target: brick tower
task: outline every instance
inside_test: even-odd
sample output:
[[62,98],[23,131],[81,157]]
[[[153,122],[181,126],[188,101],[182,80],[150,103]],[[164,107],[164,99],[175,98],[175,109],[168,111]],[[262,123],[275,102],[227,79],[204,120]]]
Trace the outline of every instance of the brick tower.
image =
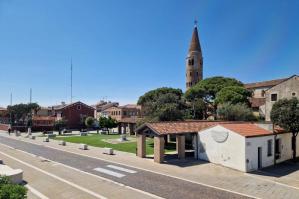
[[186,90],[193,86],[203,78],[203,60],[201,48],[199,40],[197,27],[197,23],[195,20],[195,23],[191,41],[188,53],[186,60]]

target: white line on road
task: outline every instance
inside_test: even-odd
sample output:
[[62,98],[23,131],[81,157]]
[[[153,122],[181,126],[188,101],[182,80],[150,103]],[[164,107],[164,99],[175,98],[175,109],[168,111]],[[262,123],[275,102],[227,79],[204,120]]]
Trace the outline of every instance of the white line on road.
[[[141,170],[157,174],[165,176],[170,177],[188,182],[204,186],[220,190],[248,197],[252,198],[259,199],[259,197],[243,193],[224,188],[218,187],[220,186],[215,186],[208,184],[192,180],[187,179],[180,177],[159,172],[147,169],[140,167],[135,166],[122,163],[115,161],[102,158],[85,154],[80,153],[71,151],[66,149],[62,149],[55,147],[47,145],[41,145],[45,147],[46,147],[61,151],[78,155],[87,157],[104,161],[109,162],[111,163],[125,166],[130,167]],[[18,140],[24,142],[36,145],[40,145],[42,144],[39,144],[31,142],[24,140]],[[11,138],[9,139],[13,139],[15,138]]]
[[116,172],[106,169],[102,168],[95,168],[94,170],[99,172],[113,176],[120,178],[124,177],[126,175]]
[[1,154],[10,158],[23,164],[27,166],[43,173],[54,178],[67,184],[76,188],[93,196],[97,198],[104,199],[106,199],[107,198],[94,192],[78,185],[62,178],[60,178],[60,177],[48,172],[41,169],[25,162],[20,160],[0,151],[0,155]]
[[107,165],[107,167],[118,170],[123,171],[129,173],[133,173],[131,174],[136,173],[138,173],[136,171],[132,170],[117,166],[113,165]]
[[[87,172],[81,170],[70,166],[62,163],[56,162],[52,160],[51,160],[52,162],[65,167],[84,174],[95,177],[108,182],[113,183],[120,186],[133,190],[137,192],[139,192],[149,196],[153,198],[160,199],[165,199],[161,197],[148,192],[146,192],[142,190],[134,188],[130,186],[125,185],[123,184],[104,177]],[[18,149],[12,148],[20,152],[27,153],[25,154],[29,153],[20,149]],[[10,147],[11,146],[1,143],[0,144],[1,145],[6,147]],[[36,157],[38,157],[37,155]]]
[[28,190],[41,199],[50,199],[48,197],[39,192],[39,191],[32,187],[28,184],[26,184],[25,187],[29,189]]

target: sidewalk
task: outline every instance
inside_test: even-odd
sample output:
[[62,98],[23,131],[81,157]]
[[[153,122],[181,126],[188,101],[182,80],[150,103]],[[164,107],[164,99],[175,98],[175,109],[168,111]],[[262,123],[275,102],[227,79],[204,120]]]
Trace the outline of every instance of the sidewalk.
[[[67,146],[63,146],[59,145],[59,141],[51,140],[49,143],[43,142],[43,138],[37,136],[35,141],[27,138],[21,137],[10,136],[11,138],[42,145],[69,152],[88,156],[130,166],[164,175],[168,175],[189,181],[216,187],[261,198],[281,198],[298,198],[299,192],[299,182],[291,178],[285,177],[276,177],[257,174],[252,174],[244,173],[203,161],[189,160],[179,161],[179,160],[171,162],[171,164],[160,164],[154,163],[152,159],[141,159],[130,153],[115,151],[115,155],[108,155],[102,154],[103,150],[100,148],[89,146],[89,150],[80,150],[77,144],[67,143]],[[3,136],[9,136],[6,134],[0,133]]]

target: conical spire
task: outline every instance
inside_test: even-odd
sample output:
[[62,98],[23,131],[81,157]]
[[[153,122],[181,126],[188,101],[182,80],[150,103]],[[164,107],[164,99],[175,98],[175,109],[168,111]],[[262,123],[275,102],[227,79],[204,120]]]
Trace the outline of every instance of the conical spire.
[[195,24],[193,32],[191,41],[189,49],[189,52],[193,51],[197,51],[201,52],[201,48],[198,35],[197,25],[197,21],[195,21]]

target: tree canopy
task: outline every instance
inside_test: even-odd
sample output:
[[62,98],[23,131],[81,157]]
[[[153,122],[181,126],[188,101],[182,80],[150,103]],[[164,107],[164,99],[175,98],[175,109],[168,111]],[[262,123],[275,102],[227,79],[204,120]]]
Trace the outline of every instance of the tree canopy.
[[[233,97],[233,103],[235,104],[240,103],[244,103],[244,99],[248,97],[248,93],[244,90],[240,88],[243,87],[243,83],[233,78],[230,78],[217,76],[213,77],[207,78],[199,82],[194,86],[187,90],[185,94],[185,99],[192,104],[199,99],[203,100],[206,104],[206,108],[204,115],[208,115],[208,111],[214,113],[214,117],[216,118],[217,102],[225,103],[230,101],[228,98],[233,95],[234,95],[233,91],[239,95]],[[216,97],[218,93],[220,93],[218,98],[216,102]],[[235,90],[226,89],[224,88],[232,88]],[[192,111],[195,112],[195,110]]]
[[243,87],[241,86],[229,86],[223,88],[218,92],[216,94],[215,103],[218,104],[230,103],[231,104],[236,104],[240,103],[245,104],[249,104],[249,97],[253,96],[252,95],[252,93]]
[[207,102],[213,102],[215,99],[218,92],[222,89],[226,87],[235,86],[243,86],[243,83],[233,78],[230,78],[217,76],[215,77],[207,78],[199,82],[194,86],[189,89],[186,93],[186,98],[189,99],[193,97],[201,97]]
[[292,132],[292,144],[293,156],[293,160],[296,161],[296,138],[298,134],[299,130],[299,101],[296,97],[291,99],[282,99],[276,102],[275,103],[272,108],[271,113],[270,112],[271,119],[274,124],[279,126],[288,132]]
[[114,128],[116,128],[118,124],[118,123],[113,117],[112,119],[109,115],[109,117],[100,117],[99,120],[99,126],[100,128],[104,128],[108,130],[109,133],[109,129]]
[[89,128],[93,127],[94,123],[94,118],[92,117],[87,117],[85,120],[85,124],[87,128]]
[[282,99],[276,102],[273,106],[271,112],[271,119],[274,124],[278,125],[287,131],[290,132],[298,133],[299,131],[299,101],[296,97],[291,99]]
[[185,108],[185,103],[182,97],[183,97],[183,93],[181,89],[168,88],[164,87],[163,88],[159,88],[154,90],[149,91],[139,98],[138,103],[138,105],[141,105],[143,110],[144,115],[150,120],[153,121],[168,121],[179,120],[183,119]]
[[224,104],[223,104],[218,108],[217,113],[219,117],[219,119],[229,121],[251,121],[255,120],[255,118],[251,109],[245,104],[232,104],[226,103]]
[[37,111],[41,108],[40,107],[37,103],[21,104],[17,104],[12,106],[8,106],[7,109],[9,114],[12,114],[12,120],[18,122],[24,122],[29,119],[29,116],[32,111]]

